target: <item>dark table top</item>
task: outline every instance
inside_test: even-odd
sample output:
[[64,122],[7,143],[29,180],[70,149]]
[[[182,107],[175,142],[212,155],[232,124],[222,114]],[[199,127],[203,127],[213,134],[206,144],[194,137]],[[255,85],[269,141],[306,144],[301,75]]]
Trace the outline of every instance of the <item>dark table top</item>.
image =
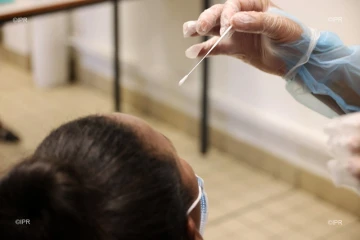
[[0,23],[16,21],[16,19],[25,18],[40,15],[57,12],[64,10],[68,10],[80,7],[108,1],[110,0],[55,0],[51,1],[45,0],[35,0],[33,1],[29,1],[18,3],[17,2],[13,3],[0,4]]

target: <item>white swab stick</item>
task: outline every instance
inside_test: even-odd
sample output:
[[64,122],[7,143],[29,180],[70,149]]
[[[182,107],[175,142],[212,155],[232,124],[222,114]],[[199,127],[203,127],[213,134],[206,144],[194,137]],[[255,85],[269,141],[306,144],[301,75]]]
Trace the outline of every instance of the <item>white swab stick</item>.
[[224,33],[215,43],[212,47],[207,53],[195,66],[190,72],[179,81],[179,86],[180,86],[186,81],[188,77],[197,67],[210,53],[218,44],[231,29],[232,27],[231,25]]

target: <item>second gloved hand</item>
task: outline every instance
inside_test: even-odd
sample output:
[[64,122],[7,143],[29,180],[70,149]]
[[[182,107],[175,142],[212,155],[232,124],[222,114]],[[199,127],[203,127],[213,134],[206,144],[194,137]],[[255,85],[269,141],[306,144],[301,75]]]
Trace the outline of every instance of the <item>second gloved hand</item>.
[[335,160],[331,160],[328,164],[333,180],[336,185],[352,188],[360,194],[360,113],[355,113],[353,114],[349,114],[342,117],[336,118],[327,125],[325,132],[328,137],[328,146]]

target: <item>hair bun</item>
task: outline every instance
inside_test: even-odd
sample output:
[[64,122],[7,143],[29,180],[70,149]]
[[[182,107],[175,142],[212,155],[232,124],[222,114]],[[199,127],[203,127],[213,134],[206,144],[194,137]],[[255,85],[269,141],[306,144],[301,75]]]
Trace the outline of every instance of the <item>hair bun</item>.
[[[68,236],[68,231],[73,231],[78,232],[88,224],[82,220],[87,218],[83,216],[89,212],[84,200],[89,197],[77,177],[75,173],[61,166],[56,165],[54,161],[42,161],[30,159],[15,166],[4,178],[0,180],[0,239],[3,239],[1,231],[13,232],[19,234],[19,226],[14,224],[16,219],[29,219],[32,232],[30,235],[34,236],[44,231],[51,228],[53,233],[55,225],[59,230],[57,239],[61,236]],[[85,228],[89,231],[89,225]],[[29,237],[29,233],[25,236]]]
[[11,204],[29,218],[36,218],[43,213],[45,209],[54,208],[54,204],[58,204],[58,202],[65,202],[61,198],[65,196],[66,192],[70,191],[71,186],[76,186],[76,182],[64,171],[62,171],[56,166],[50,162],[28,160],[21,163],[11,170],[7,176],[0,182],[0,194],[4,200],[6,205]]

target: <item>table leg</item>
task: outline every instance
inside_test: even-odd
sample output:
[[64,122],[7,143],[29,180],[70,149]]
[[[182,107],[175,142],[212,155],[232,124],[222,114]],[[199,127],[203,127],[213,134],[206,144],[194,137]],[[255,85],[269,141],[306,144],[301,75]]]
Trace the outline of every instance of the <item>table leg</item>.
[[[203,77],[201,107],[201,113],[200,134],[201,137],[200,142],[201,140],[200,148],[202,154],[206,154],[208,150],[209,140],[208,112],[209,104],[209,95],[208,97],[209,86],[208,81],[209,61],[206,57],[203,62]],[[210,0],[203,0],[204,9],[208,9],[210,6]],[[204,41],[206,41],[208,37],[204,37]]]
[[114,98],[114,107],[117,112],[121,111],[121,105],[120,80],[120,67],[119,56],[120,52],[119,47],[119,5],[118,0],[113,0],[113,21],[114,33],[113,31],[114,37],[114,84],[113,88]]

